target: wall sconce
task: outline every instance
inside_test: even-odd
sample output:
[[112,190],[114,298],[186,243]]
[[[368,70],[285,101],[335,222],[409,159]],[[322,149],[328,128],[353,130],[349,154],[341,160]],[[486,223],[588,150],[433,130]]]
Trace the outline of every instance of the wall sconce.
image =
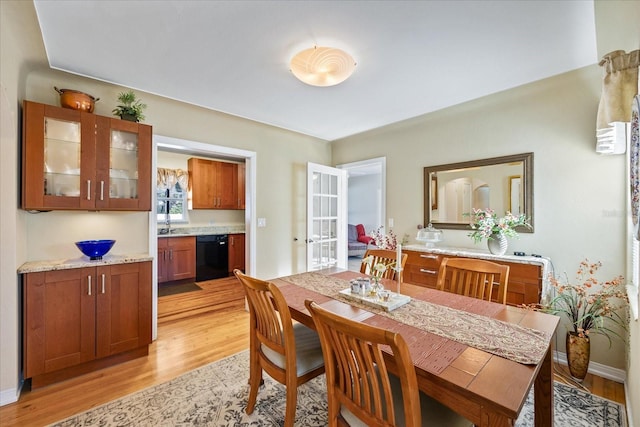
[[295,77],[305,83],[310,85],[323,87],[336,85],[346,80],[354,71],[356,64],[353,58],[347,53],[342,50],[336,48],[315,46],[297,53],[290,61],[290,68]]

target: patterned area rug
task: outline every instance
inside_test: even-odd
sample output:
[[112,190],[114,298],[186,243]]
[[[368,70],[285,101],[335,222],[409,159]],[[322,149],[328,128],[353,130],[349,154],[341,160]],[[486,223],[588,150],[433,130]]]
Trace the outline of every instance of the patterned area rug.
[[[283,426],[285,394],[284,387],[265,375],[265,383],[259,392],[255,412],[249,416],[244,411],[248,394],[248,352],[244,351],[185,374],[171,381],[132,394],[56,423],[52,426],[226,426]],[[555,383],[555,427],[572,426],[626,427],[624,406],[559,383]],[[323,375],[299,387],[298,402],[295,425],[305,427],[326,426],[326,393]],[[533,402],[530,394],[516,423],[518,427],[533,426]]]

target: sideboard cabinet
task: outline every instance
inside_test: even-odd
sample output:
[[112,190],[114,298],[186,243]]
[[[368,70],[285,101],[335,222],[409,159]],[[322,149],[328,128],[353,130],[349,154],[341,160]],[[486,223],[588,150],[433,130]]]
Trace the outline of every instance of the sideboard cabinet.
[[22,208],[26,210],[94,210],[149,211],[151,207],[151,162],[152,130],[151,126],[76,110],[52,106],[24,100],[23,109],[22,177]]
[[475,253],[455,250],[449,251],[438,248],[433,250],[422,248],[413,250],[403,248],[403,252],[409,255],[402,275],[405,282],[435,289],[440,264],[444,258],[460,257],[487,258],[493,262],[510,266],[507,296],[507,304],[514,305],[537,303],[541,301],[544,276],[544,263],[532,261],[531,257],[523,258],[521,262],[513,257],[506,257],[484,256]]
[[24,376],[31,379],[34,388],[119,362],[148,354],[148,346],[151,342],[152,308],[152,262],[145,261],[29,273],[23,275],[23,354]]

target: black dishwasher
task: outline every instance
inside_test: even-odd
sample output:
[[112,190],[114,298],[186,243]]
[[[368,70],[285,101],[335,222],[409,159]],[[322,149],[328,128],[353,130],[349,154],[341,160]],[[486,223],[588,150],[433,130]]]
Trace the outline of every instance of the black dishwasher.
[[196,282],[226,277],[228,276],[228,247],[227,243],[228,239],[228,235],[202,235],[196,237]]

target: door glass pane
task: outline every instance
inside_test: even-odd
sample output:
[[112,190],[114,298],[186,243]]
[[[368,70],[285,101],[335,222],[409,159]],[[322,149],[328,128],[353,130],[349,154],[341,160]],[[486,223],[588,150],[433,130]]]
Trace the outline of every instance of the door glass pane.
[[319,194],[320,192],[321,178],[321,174],[317,172],[314,172],[313,175],[313,193],[315,194]]
[[330,181],[330,185],[328,191],[328,193],[335,196],[338,192],[338,177],[334,175],[329,175]]
[[74,197],[80,197],[80,150],[81,134],[80,123],[67,121],[45,117],[44,148],[44,189],[45,195],[50,195]]
[[137,198],[138,178],[138,134],[116,130],[111,130],[110,170],[109,173],[110,178],[109,191],[110,198]]

